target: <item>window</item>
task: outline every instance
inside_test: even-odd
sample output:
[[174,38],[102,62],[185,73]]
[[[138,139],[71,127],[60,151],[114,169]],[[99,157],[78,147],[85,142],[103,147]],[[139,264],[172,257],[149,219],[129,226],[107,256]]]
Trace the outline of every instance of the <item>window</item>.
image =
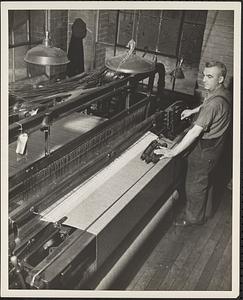
[[158,10],[146,10],[142,11],[138,10],[127,10],[113,11],[106,11],[106,20],[108,19],[108,35],[103,35],[104,14],[102,14],[99,23],[99,29],[98,42],[102,42],[115,46],[121,46],[125,47],[132,38],[136,41],[136,48],[140,50],[148,49],[149,52],[155,52],[159,54],[171,57],[176,57],[181,54],[187,61],[193,63],[198,61],[198,55],[200,52],[207,15],[207,11],[192,11],[166,10],[162,11]]
[[[106,51],[106,57],[113,55],[118,55],[125,50],[123,49],[132,38],[136,41],[136,49],[138,54],[142,55],[146,48],[147,54],[146,58],[151,59],[155,53],[160,61],[165,65],[166,71],[166,88],[181,91],[185,88],[185,81],[187,86],[187,91],[192,94],[196,83],[196,79],[197,69],[199,65],[203,38],[207,15],[207,10],[190,11],[184,10],[122,10],[118,11],[113,10],[109,11],[100,11],[99,23],[98,43],[105,45]],[[176,66],[181,57],[184,59],[183,64],[184,69],[188,76],[183,82],[172,80],[170,75]],[[105,26],[108,26],[108,34],[105,34]]]
[[[22,79],[26,78],[28,76],[27,72],[29,72],[23,58],[28,50],[35,45],[41,43],[43,38],[44,32],[45,17],[44,10],[26,11],[28,10],[9,10],[9,81],[11,82]],[[37,71],[41,73],[44,71],[40,69]],[[30,68],[35,68],[35,66],[30,66]]]

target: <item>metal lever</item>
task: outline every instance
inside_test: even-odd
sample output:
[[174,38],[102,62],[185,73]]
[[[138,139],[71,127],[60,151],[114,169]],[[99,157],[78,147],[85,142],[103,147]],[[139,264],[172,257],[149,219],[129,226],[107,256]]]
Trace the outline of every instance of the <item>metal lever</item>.
[[51,121],[50,114],[48,111],[45,115],[44,120],[43,118],[42,124],[41,131],[43,131],[45,135],[45,156],[49,156],[50,154],[49,140],[50,136],[50,129]]
[[19,279],[21,285],[24,289],[26,288],[26,284],[25,283],[24,278],[21,272],[21,266],[16,255],[14,255],[14,251],[16,247],[17,243],[18,245],[20,241],[19,234],[19,229],[17,223],[15,222],[10,218],[9,219],[10,225],[12,228],[13,233],[14,237],[14,241],[10,244],[10,248],[11,254],[10,260],[14,268],[14,270],[16,274]]
[[21,284],[22,288],[26,289],[26,285],[24,279],[24,278],[21,271],[21,265],[19,264],[17,256],[13,255],[14,256],[11,256],[10,260],[12,264],[14,267],[15,272],[18,277]]
[[62,217],[61,219],[56,222],[54,222],[54,227],[56,228],[60,228],[60,227],[62,224],[63,223],[69,218],[66,216]]
[[10,244],[10,250],[12,254],[13,254],[16,247],[20,242],[19,233],[19,229],[17,223],[10,218],[9,217],[9,222],[12,230],[13,232],[14,237],[14,241],[11,243]]

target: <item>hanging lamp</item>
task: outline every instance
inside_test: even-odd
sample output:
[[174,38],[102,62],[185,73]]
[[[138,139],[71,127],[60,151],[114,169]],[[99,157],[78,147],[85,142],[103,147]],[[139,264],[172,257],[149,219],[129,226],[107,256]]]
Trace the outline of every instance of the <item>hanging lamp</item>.
[[175,69],[171,71],[173,72],[170,73],[170,75],[176,79],[183,79],[185,78],[184,73],[182,69],[182,66],[184,59],[182,56],[179,60],[179,61]]
[[[132,39],[128,42],[127,47],[130,49],[124,53],[124,54],[112,57],[106,60],[106,67],[116,72],[121,73],[131,74],[146,73],[154,71],[155,67],[155,62],[151,61],[148,60],[143,57],[136,55],[135,48],[136,44],[133,37],[134,37],[136,33],[135,41],[137,38],[140,16],[140,11],[134,10],[133,19]],[[135,21],[137,13],[138,13],[137,28],[135,28]]]
[[45,66],[54,66],[63,65],[69,63],[69,61],[67,57],[67,54],[62,49],[54,47],[49,36],[49,21],[48,23],[49,15],[49,11],[46,11],[45,18],[45,26],[46,30],[45,32],[45,36],[41,45],[38,45],[32,48],[28,51],[27,52],[24,58],[24,61],[28,63],[40,65]]
[[137,55],[136,54],[134,50],[135,50],[135,42],[136,41],[132,40],[127,45],[130,49],[124,54],[116,56],[106,60],[106,67],[116,72],[131,74],[145,73],[153,71],[155,68],[155,63]]

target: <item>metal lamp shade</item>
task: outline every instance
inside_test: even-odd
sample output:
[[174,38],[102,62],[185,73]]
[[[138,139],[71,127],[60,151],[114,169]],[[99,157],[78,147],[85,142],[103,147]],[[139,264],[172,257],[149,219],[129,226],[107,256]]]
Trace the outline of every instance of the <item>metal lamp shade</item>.
[[184,79],[185,77],[184,73],[181,68],[182,67],[179,67],[175,69],[170,73],[171,76],[177,79]]
[[50,65],[51,66],[63,65],[69,63],[69,61],[66,54],[62,49],[58,48],[52,46],[48,34],[48,32],[46,32],[46,37],[44,38],[43,43],[32,48],[27,52],[25,56],[24,61],[28,63],[46,66]]
[[35,47],[34,47],[28,51],[24,59],[26,61],[25,62],[33,64],[42,65],[46,66],[47,65],[60,65],[67,64],[69,61],[65,53],[62,49],[53,47],[49,47],[49,48],[43,45],[39,45]]
[[184,72],[183,74],[182,66],[184,59],[185,58],[181,57],[178,64],[174,70],[169,74],[176,79],[184,79],[185,77]]
[[123,55],[116,56],[111,58],[106,61],[106,67],[114,71],[123,73],[132,74],[145,73],[153,71],[155,68],[155,63],[138,56],[135,54],[130,55],[127,59],[125,54]]

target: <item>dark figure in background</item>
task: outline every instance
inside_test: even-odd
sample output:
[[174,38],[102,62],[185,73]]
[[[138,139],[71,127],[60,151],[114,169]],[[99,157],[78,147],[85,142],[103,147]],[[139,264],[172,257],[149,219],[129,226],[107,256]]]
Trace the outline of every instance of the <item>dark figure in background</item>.
[[213,213],[207,209],[212,206],[211,203],[206,203],[213,198],[209,196],[212,184],[211,175],[222,153],[231,121],[231,93],[224,87],[223,83],[227,72],[224,64],[220,62],[210,62],[205,65],[203,81],[207,94],[202,104],[197,108],[190,110],[184,110],[181,115],[181,119],[186,118],[196,113],[199,113],[193,125],[181,141],[172,149],[163,148],[153,151],[157,154],[164,154],[161,158],[172,157],[176,156],[186,150],[190,150],[187,160],[188,164],[185,184],[186,200],[186,204],[184,212],[184,217],[176,221],[174,225],[181,226],[196,225],[203,224],[206,219],[206,211],[209,218]]
[[159,77],[158,76],[157,87],[157,96],[161,98],[162,98],[163,93],[165,86],[165,72],[166,74],[164,64],[160,63],[156,63],[156,69],[158,73]]
[[83,44],[83,40],[86,36],[87,32],[86,24],[82,19],[78,18],[74,22],[72,26],[72,33],[68,51],[68,58],[70,62],[67,66],[67,74],[70,78],[71,77],[84,72],[84,55]]

